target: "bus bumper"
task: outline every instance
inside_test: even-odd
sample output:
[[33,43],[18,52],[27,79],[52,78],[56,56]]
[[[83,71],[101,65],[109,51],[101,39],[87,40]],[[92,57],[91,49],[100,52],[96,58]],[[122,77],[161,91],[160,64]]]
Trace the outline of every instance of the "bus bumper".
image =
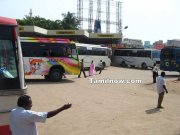
[[11,135],[11,131],[10,130],[9,125],[2,125],[4,126],[0,126],[0,135]]

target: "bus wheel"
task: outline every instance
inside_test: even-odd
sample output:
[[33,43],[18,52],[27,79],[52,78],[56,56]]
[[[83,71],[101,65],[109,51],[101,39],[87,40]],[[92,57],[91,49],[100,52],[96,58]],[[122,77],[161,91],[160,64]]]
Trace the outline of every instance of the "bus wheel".
[[123,61],[121,64],[122,67],[126,67],[126,63]]
[[147,69],[147,64],[146,63],[142,63],[142,69]]
[[63,74],[60,69],[56,68],[55,68],[53,69],[52,69],[49,76],[50,80],[56,82],[61,80],[62,78],[62,74]]

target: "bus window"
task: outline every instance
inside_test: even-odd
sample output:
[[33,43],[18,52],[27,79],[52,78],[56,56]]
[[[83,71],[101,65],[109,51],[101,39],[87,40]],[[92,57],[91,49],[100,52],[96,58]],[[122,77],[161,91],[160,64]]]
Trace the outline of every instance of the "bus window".
[[129,55],[132,56],[136,57],[137,55],[137,50],[132,50],[131,54]]
[[173,57],[173,50],[171,49],[166,49],[161,51],[161,56],[165,59],[172,59]]
[[0,39],[0,64],[1,62],[0,69],[0,79],[7,78],[16,78],[17,76],[17,70],[15,58],[15,53],[13,48],[13,44],[11,40],[4,40]]
[[72,46],[71,54],[73,58],[78,59],[78,58],[77,55],[78,57],[77,51],[75,46]]
[[160,52],[156,51],[153,51],[152,54],[152,58],[160,58]]
[[180,62],[180,50],[177,50],[176,53],[176,60],[177,58]]
[[151,58],[151,51],[149,50],[144,50],[144,56],[150,58]]
[[79,56],[80,55],[86,55],[86,52],[87,48],[85,47],[77,46]]

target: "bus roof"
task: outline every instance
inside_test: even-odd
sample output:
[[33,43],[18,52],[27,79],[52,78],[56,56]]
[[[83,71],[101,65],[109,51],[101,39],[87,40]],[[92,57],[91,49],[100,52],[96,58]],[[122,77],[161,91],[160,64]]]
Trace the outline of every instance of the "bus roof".
[[70,39],[58,38],[50,38],[36,37],[20,37],[21,42],[29,42],[44,43],[74,43],[69,40]]
[[14,19],[0,16],[0,24],[7,25],[17,25],[17,21]]
[[76,46],[87,47],[102,48],[109,48],[107,47],[102,47],[101,45],[89,44],[80,43],[76,43]]
[[157,51],[161,51],[153,48],[118,48],[114,50],[146,50]]

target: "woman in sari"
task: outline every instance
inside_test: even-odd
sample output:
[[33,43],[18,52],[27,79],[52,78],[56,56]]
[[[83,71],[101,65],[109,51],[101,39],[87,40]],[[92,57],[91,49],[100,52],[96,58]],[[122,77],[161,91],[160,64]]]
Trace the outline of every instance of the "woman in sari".
[[92,60],[91,62],[89,72],[89,76],[93,76],[94,74],[95,68],[95,66]]

